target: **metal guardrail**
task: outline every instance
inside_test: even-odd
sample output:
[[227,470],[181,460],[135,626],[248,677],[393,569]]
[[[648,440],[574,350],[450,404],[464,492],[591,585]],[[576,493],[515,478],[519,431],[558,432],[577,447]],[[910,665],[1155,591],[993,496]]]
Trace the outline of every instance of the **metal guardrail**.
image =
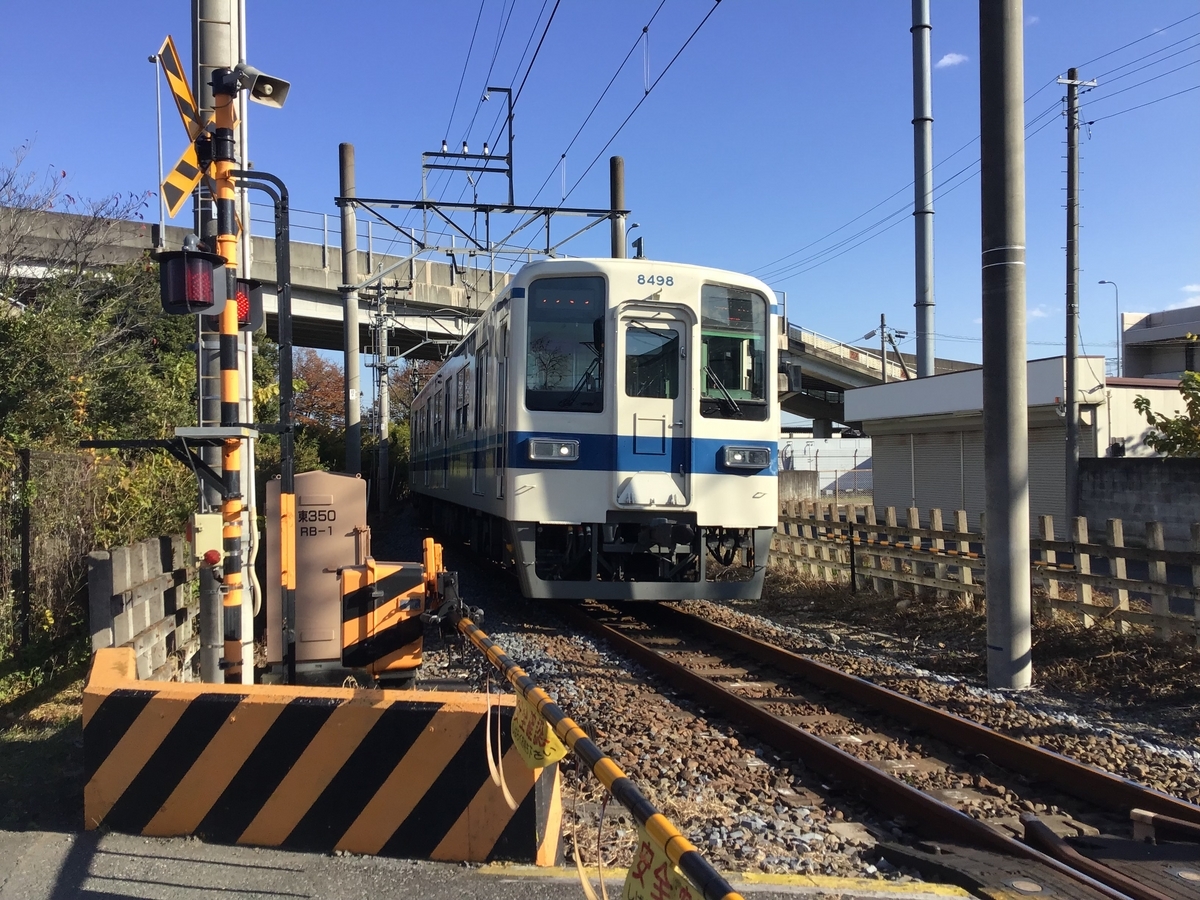
[[[807,348],[835,357],[877,375],[882,371],[880,356],[866,349],[853,346],[813,331],[795,326],[789,326],[789,339],[803,343]],[[902,380],[906,378],[901,366],[893,361],[887,360],[888,380]]]

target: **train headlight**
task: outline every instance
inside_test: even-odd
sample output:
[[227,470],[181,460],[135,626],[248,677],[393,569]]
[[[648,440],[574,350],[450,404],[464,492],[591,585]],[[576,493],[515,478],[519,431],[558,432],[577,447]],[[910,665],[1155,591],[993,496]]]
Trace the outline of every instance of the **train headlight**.
[[530,439],[528,453],[530,460],[545,462],[546,461],[560,461],[567,462],[579,460],[579,442],[575,440],[566,440]]
[[771,454],[769,449],[765,448],[726,446],[723,450],[724,466],[732,468],[759,469],[769,468],[771,460]]

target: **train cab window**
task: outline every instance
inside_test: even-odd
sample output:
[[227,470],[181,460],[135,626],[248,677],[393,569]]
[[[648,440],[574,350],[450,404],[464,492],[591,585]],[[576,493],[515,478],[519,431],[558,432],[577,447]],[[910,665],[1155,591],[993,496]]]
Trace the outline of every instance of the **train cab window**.
[[718,285],[703,285],[701,293],[701,415],[710,418],[733,418],[765,420],[769,412],[766,353],[768,336],[767,300],[758,292]]
[[677,398],[679,393],[680,367],[679,333],[673,329],[663,330],[655,329],[637,322],[632,322],[626,332],[625,367],[625,391],[628,396],[671,399]]
[[605,283],[602,277],[561,277],[537,279],[528,289],[528,343],[525,398],[527,409],[549,411],[603,412],[603,328],[605,309]]

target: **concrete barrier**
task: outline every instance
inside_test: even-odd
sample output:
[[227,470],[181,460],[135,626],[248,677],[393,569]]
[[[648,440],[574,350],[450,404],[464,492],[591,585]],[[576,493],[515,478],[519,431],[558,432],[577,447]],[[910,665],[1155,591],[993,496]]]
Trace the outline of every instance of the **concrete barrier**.
[[557,766],[531,771],[508,738],[514,698],[492,697],[500,708],[504,775],[517,809],[512,811],[489,775],[485,749],[487,698],[482,694],[254,685],[222,685],[137,681],[134,649],[114,648],[96,652],[84,691],[85,826],[151,836],[194,835],[212,842],[469,862],[508,860],[554,866],[561,856],[561,798]]
[[779,499],[781,503],[788,502],[798,502],[806,500],[814,500],[819,498],[819,472],[812,470],[781,470],[778,475]]

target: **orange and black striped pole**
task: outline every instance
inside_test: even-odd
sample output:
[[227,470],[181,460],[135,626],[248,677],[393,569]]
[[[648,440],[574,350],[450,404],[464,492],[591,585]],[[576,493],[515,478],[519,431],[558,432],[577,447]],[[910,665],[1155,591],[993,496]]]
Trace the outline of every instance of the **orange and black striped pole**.
[[[236,121],[235,100],[239,87],[237,76],[230,69],[220,69],[213,72],[215,126],[212,171],[216,189],[217,253],[225,259],[227,301],[219,317],[221,424],[224,429],[239,426],[240,388],[238,368],[238,325],[236,293],[238,227],[236,217],[235,183],[231,172],[237,165],[234,138]],[[224,658],[223,665],[227,681],[241,682],[241,607],[243,596],[241,450],[241,438],[231,437],[224,441],[222,449],[224,492],[222,507],[224,560],[223,565]]]

